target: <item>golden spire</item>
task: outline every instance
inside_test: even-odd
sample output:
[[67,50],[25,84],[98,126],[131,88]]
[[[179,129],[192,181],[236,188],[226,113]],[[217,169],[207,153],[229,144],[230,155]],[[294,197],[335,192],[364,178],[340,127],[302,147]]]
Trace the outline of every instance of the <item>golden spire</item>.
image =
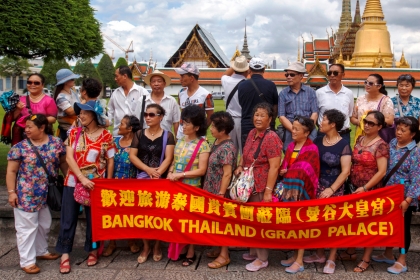
[[367,0],[364,12],[362,17],[363,21],[378,21],[378,17],[380,21],[384,20],[384,16],[380,0]]
[[300,61],[300,40],[298,37],[298,48],[297,61]]

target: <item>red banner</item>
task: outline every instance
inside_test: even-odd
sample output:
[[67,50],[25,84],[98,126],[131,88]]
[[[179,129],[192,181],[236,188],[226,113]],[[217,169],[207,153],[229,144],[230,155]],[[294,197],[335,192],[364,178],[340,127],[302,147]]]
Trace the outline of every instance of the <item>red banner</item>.
[[284,203],[250,203],[242,204],[232,200],[221,198],[195,187],[167,180],[121,180],[99,179],[95,181],[95,189],[91,192],[92,202],[92,218],[93,240],[125,239],[134,238],[157,239],[168,242],[220,246],[230,246],[268,248],[290,248],[373,247],[404,247],[403,215],[399,206],[403,199],[404,186],[396,185],[365,193],[334,198]]

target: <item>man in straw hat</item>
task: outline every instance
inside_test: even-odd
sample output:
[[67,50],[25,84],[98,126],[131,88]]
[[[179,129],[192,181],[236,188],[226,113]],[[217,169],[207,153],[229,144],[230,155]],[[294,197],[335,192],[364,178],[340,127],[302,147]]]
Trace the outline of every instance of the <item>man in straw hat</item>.
[[[277,116],[278,94],[276,86],[273,82],[268,80],[263,77],[265,70],[265,62],[261,58],[255,57],[249,61],[249,66],[251,78],[239,85],[238,90],[239,101],[242,108],[241,130],[242,136],[242,148],[243,148],[249,132],[254,128],[253,119],[253,110],[256,104],[265,102],[271,104],[273,111]],[[271,124],[271,128],[274,129],[275,123],[274,117]]]
[[148,94],[146,89],[134,83],[132,79],[132,72],[128,66],[121,66],[115,70],[115,81],[121,87],[117,88],[112,94],[108,106],[109,111],[108,112],[109,120],[114,124],[113,131],[113,136],[117,136],[121,122],[121,121],[125,115],[133,115],[140,118],[140,115],[142,107],[142,98]]
[[[197,66],[191,63],[183,63],[180,68],[175,68],[175,70],[180,76],[180,82],[183,87],[178,94],[178,101],[182,111],[186,107],[192,105],[197,105],[205,109],[206,113],[207,127],[211,124],[210,118],[214,111],[214,105],[212,97],[208,90],[200,86],[198,81],[200,72]],[[177,137],[179,139],[183,137],[183,131],[182,127],[179,127]]]
[[[284,128],[283,147],[283,151],[286,151],[287,147],[292,141],[292,124],[296,116],[302,116],[311,118],[316,123],[318,116],[318,105],[315,91],[310,87],[303,85],[302,80],[306,71],[303,63],[299,62],[294,62],[285,69],[288,86],[279,93],[278,106],[279,110],[278,115],[281,123]],[[317,137],[317,132],[315,128],[311,133],[309,137],[312,141]]]
[[[168,131],[171,131],[173,125],[174,132],[175,134],[178,130],[181,112],[180,111],[179,106],[175,98],[170,95],[164,93],[164,87],[171,85],[171,78],[159,70],[155,70],[150,74],[144,78],[144,82],[152,88],[151,94],[147,95],[146,100],[145,106],[155,103],[160,105],[165,109],[166,113],[161,123],[161,128]],[[148,126],[144,123],[143,126],[145,128]]]
[[239,103],[238,92],[238,85],[245,81],[249,73],[249,65],[245,56],[241,55],[241,56],[235,58],[235,60],[231,62],[230,67],[221,78],[221,82],[225,93],[226,110],[233,118],[235,124],[233,130],[229,134],[234,144],[238,149],[238,152],[242,153],[241,130],[241,124],[242,108]]

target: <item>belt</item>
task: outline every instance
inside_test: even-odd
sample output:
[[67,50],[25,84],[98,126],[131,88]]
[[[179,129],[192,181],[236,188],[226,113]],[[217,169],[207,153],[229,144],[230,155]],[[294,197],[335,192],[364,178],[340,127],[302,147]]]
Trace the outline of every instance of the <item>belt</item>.
[[351,132],[351,130],[352,129],[348,128],[347,129],[339,131],[338,133],[341,135],[346,134]]

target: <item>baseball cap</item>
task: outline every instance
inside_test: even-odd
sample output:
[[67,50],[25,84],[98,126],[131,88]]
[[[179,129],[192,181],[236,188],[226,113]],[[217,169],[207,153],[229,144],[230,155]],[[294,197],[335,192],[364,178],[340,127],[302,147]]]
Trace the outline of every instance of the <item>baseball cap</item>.
[[192,74],[199,76],[200,73],[198,67],[195,65],[191,63],[183,63],[180,68],[175,68],[175,71],[179,74],[181,75],[189,73]]
[[249,67],[256,70],[260,70],[266,67],[264,66],[266,65],[263,59],[256,57],[255,57],[251,59],[249,63]]

